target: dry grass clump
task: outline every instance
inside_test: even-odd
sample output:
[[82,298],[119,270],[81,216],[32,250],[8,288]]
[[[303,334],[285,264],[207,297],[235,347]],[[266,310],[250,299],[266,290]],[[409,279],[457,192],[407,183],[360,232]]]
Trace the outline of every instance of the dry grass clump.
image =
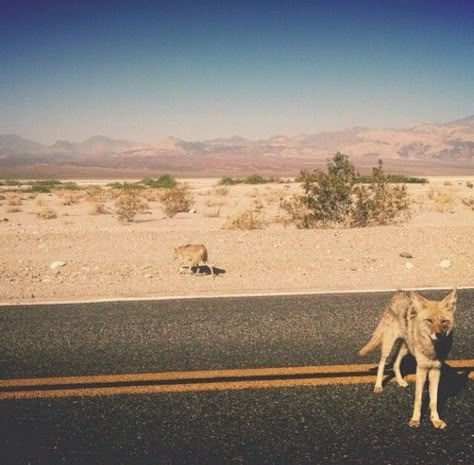
[[61,199],[62,203],[62,205],[66,206],[70,206],[74,204],[78,204],[83,198],[84,194],[82,191],[73,191],[64,189],[60,189],[55,192],[57,196]]
[[468,197],[470,198],[466,198],[462,199],[462,204],[470,208],[474,211],[474,197]]
[[435,210],[441,213],[452,210],[455,204],[455,199],[453,195],[449,193],[439,191],[431,188],[428,192],[428,197],[433,203]]
[[225,185],[219,185],[214,188],[214,190],[215,194],[222,197],[227,196],[229,192],[229,187]]
[[22,211],[19,207],[15,206],[9,208],[5,211],[8,213],[18,213]]
[[94,202],[89,210],[89,214],[92,215],[97,215],[108,214],[110,213],[105,206],[105,204],[103,203]]
[[49,207],[44,207],[36,213],[36,215],[38,218],[45,219],[53,219],[57,218],[57,214],[55,210],[54,210]]
[[295,224],[297,228],[304,228],[306,224],[306,217],[310,214],[310,210],[305,206],[303,196],[294,194],[289,197],[280,199],[280,208],[285,213],[277,219],[285,226],[287,226],[291,224]]
[[260,211],[264,209],[264,205],[263,201],[259,198],[255,198],[252,204],[252,208],[256,211]]
[[167,189],[163,189],[160,198],[165,213],[168,217],[172,217],[181,212],[188,212],[193,204],[194,200],[189,187],[185,182],[184,184],[178,184],[174,187]]
[[142,194],[143,198],[147,200],[149,202],[156,202],[160,200],[161,198],[161,189],[151,188],[147,188],[143,190]]
[[21,197],[17,197],[16,195],[9,197],[7,203],[8,205],[13,207],[22,205],[22,201]]
[[103,203],[107,201],[110,197],[109,191],[105,189],[100,186],[89,186],[84,190],[85,198],[88,202],[99,203]]
[[246,210],[244,211],[239,211],[234,215],[228,218],[224,224],[223,223],[222,229],[231,230],[248,230],[263,229],[265,225],[265,221],[263,219],[260,214],[252,210]]
[[[264,194],[264,199],[269,205],[273,204],[277,204],[281,203],[281,202],[287,194],[288,193],[281,189],[271,189]],[[291,186],[284,186],[289,188]],[[269,187],[271,186],[266,186]]]

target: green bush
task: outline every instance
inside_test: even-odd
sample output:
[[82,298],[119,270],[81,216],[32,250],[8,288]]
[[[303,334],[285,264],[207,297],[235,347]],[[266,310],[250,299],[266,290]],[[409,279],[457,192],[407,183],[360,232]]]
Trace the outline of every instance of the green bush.
[[236,179],[228,176],[223,176],[218,183],[218,185],[234,185],[244,182],[240,179]]
[[128,190],[141,189],[144,187],[138,183],[134,183],[124,182],[122,183],[118,182],[114,182],[106,185],[106,186],[111,188],[114,189],[119,189]]
[[244,182],[247,184],[258,184],[271,183],[278,182],[278,178],[272,177],[266,178],[262,176],[257,174],[254,174],[247,177]]
[[[409,177],[404,175],[398,174],[388,174],[387,177],[387,182],[395,184],[414,184],[412,183],[420,184],[429,183],[428,179],[424,178],[416,177]],[[373,175],[359,175],[359,173],[356,177],[356,183],[369,184],[375,181],[374,180]]]
[[34,183],[27,189],[26,188],[26,192],[31,193],[51,193],[51,187],[47,185]]
[[303,181],[303,188],[305,193],[303,197],[303,204],[309,212],[306,216],[305,223],[306,227],[313,225],[325,227],[347,223],[353,206],[352,194],[352,190],[355,183],[355,169],[348,157],[338,152],[327,166],[327,173],[320,170],[315,170],[311,173],[304,170],[301,174],[301,178]]
[[21,182],[14,179],[7,179],[4,181],[4,185],[7,186],[21,186],[22,184]]
[[161,176],[156,180],[155,180],[148,178],[143,179],[140,183],[148,187],[153,188],[171,188],[175,187],[177,183],[176,180],[170,175],[166,174]]
[[356,227],[390,223],[401,217],[409,215],[409,201],[406,186],[391,186],[389,176],[384,174],[382,160],[372,171],[368,185],[356,185],[358,177],[352,164],[347,156],[337,153],[327,165],[327,173],[317,169],[312,172],[304,171],[300,173],[299,178],[303,184],[304,194],[295,201],[282,206],[288,213],[294,215],[293,219],[297,226],[306,228],[315,227]]
[[68,190],[79,190],[82,188],[76,183],[72,182],[68,182],[66,183],[62,183],[60,187],[63,189]]

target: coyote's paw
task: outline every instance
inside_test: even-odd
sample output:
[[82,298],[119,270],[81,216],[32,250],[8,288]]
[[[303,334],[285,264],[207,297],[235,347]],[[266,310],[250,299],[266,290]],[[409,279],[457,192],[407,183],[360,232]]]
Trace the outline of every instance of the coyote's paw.
[[418,428],[420,425],[420,420],[415,419],[411,418],[413,419],[410,419],[409,423],[408,423],[410,427],[414,428]]
[[442,429],[446,428],[447,425],[443,420],[439,419],[433,419],[431,420],[434,427],[438,429]]
[[372,391],[376,394],[381,394],[383,391],[383,387],[379,386],[375,386],[374,391]]
[[408,386],[408,382],[402,379],[397,381],[399,386],[405,388]]

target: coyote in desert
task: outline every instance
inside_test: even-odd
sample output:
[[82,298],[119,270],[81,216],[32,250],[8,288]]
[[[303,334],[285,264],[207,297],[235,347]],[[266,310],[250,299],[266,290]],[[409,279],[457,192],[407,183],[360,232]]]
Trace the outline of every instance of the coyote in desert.
[[212,276],[214,276],[214,271],[212,266],[208,264],[208,252],[206,248],[203,244],[186,244],[186,245],[178,247],[174,249],[176,257],[180,260],[180,265],[177,271],[182,273],[183,267],[188,267],[189,273],[191,273],[193,267],[197,267],[201,262],[208,267],[210,271]]
[[382,382],[385,364],[395,345],[399,347],[398,354],[393,366],[393,370],[399,386],[406,387],[407,383],[402,377],[400,370],[401,360],[408,351],[415,357],[417,363],[414,407],[412,416],[408,424],[412,427],[418,427],[420,423],[423,390],[427,376],[429,381],[429,389],[431,420],[435,428],[445,428],[446,424],[439,416],[437,409],[438,391],[441,367],[445,354],[440,354],[440,349],[448,340],[454,325],[454,314],[456,307],[457,292],[454,288],[449,294],[440,301],[429,300],[415,292],[408,293],[400,291],[395,294],[385,308],[381,321],[375,330],[369,342],[360,350],[359,355],[364,356],[381,344],[381,356],[377,372],[374,393],[381,393],[383,389]]

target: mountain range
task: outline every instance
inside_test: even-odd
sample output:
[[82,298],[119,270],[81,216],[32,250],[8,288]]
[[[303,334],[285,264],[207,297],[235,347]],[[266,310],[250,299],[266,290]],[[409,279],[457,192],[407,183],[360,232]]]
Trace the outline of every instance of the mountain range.
[[455,173],[474,174],[474,115],[466,118],[445,123],[431,124],[420,123],[407,128],[391,129],[376,129],[356,127],[339,131],[300,135],[293,137],[278,135],[262,140],[252,141],[240,136],[200,141],[187,141],[170,137],[148,144],[99,136],[95,136],[82,142],[60,140],[52,145],[44,145],[23,138],[17,135],[0,135],[0,170],[4,173],[1,177],[27,177],[35,173],[46,176],[56,172],[64,176],[140,176],[165,171],[178,174],[208,175],[257,172],[279,174],[294,174],[301,169],[311,169],[323,166],[338,151],[348,155],[356,166],[363,169],[376,164],[380,158],[389,169],[416,174],[446,174]]

